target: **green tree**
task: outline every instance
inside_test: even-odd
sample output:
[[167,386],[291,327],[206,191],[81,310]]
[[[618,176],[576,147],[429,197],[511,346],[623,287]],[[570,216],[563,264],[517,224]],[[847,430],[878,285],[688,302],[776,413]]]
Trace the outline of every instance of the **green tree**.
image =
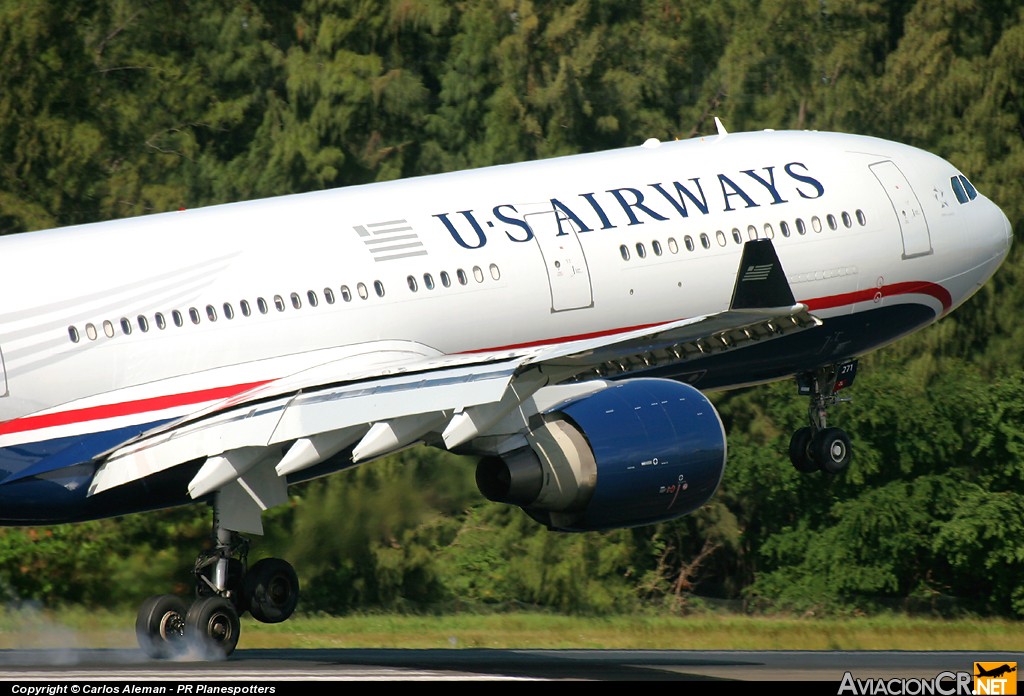
[[421,607],[448,599],[447,587],[440,582],[435,549],[448,545],[459,529],[459,514],[471,503],[480,499],[464,461],[437,450],[420,447],[303,485],[294,497],[291,524],[276,532],[253,558],[263,555],[282,555],[292,560],[303,579],[303,608],[337,612],[370,607],[400,608]]
[[91,97],[92,65],[82,36],[65,28],[93,22],[96,14],[95,3],[66,4],[44,0],[37,3],[3,2],[0,6],[0,134],[0,233],[84,222],[97,217],[96,187],[103,179],[104,138]]

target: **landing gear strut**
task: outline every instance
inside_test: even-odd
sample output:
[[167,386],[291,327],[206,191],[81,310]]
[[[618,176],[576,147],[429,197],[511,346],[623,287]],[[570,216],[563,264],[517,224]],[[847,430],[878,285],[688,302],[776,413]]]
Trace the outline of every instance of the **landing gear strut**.
[[830,405],[851,400],[835,396],[838,392],[852,384],[856,375],[857,361],[852,361],[831,365],[798,375],[797,380],[800,394],[811,397],[808,412],[810,425],[798,429],[791,438],[789,452],[791,462],[798,471],[805,473],[821,470],[831,474],[838,474],[848,467],[852,455],[850,439],[843,429],[827,426],[827,410]]
[[196,600],[189,605],[184,600],[173,595],[160,595],[149,598],[140,607],[136,623],[136,634],[140,646],[151,658],[162,659],[180,657],[192,652],[205,659],[225,659],[235,650],[240,636],[240,616],[248,610],[256,620],[266,623],[276,623],[288,619],[296,608],[299,590],[297,575],[291,565],[282,559],[271,558],[260,560],[251,567],[247,566],[248,540],[220,525],[219,498],[214,506],[214,547],[201,553],[195,563]]

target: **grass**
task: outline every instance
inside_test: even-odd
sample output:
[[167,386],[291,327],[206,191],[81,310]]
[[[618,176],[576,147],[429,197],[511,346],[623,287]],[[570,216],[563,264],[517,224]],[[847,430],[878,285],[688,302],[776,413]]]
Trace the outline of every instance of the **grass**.
[[[240,649],[279,648],[372,648],[417,649],[459,648],[759,650],[767,649],[810,650],[1018,651],[1024,643],[1024,622],[982,618],[946,620],[891,615],[851,618],[761,617],[711,613],[682,617],[648,615],[587,618],[531,613],[461,614],[443,616],[368,615],[343,617],[297,616],[282,624],[262,624],[243,616]],[[73,609],[64,612],[12,610],[0,611],[0,649],[32,648],[69,649],[136,648],[133,613]]]

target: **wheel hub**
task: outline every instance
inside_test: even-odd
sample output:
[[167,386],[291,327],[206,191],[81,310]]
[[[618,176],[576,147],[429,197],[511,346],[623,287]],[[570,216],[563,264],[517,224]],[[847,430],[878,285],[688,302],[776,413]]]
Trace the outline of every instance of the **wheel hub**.
[[184,623],[181,616],[176,612],[166,612],[161,619],[159,623],[159,635],[164,640],[169,640],[182,637],[183,635]]

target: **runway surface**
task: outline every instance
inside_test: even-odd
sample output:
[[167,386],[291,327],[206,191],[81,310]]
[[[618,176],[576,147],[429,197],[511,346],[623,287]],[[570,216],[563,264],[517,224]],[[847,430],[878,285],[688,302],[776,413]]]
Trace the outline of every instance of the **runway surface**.
[[[680,651],[668,650],[527,650],[483,649],[419,650],[385,649],[238,650],[227,660],[208,662],[186,658],[173,661],[154,661],[135,650],[0,650],[0,678],[17,694],[129,693],[121,687],[118,692],[89,690],[73,683],[164,684],[169,690],[148,693],[205,693],[183,686],[191,683],[255,685],[327,680],[346,681],[500,681],[525,680],[662,681],[816,681],[840,684],[848,671],[855,679],[933,679],[942,673],[972,672],[974,662],[1024,663],[1024,652]],[[56,688],[32,692],[23,688],[42,682]]]

